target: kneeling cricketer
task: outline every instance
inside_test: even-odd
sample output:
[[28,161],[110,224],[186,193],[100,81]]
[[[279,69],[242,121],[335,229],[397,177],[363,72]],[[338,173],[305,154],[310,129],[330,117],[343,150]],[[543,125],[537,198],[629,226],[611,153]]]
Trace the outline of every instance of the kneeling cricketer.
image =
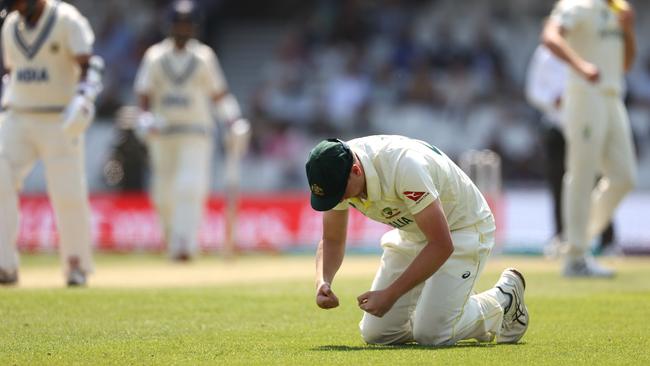
[[486,200],[466,174],[441,151],[425,142],[400,136],[368,136],[346,142],[336,139],[323,140],[311,150],[305,167],[311,192],[311,208],[323,212],[323,234],[316,253],[317,281],[316,303],[322,309],[332,309],[340,304],[334,292],[333,280],[344,259],[349,211],[350,206],[370,218],[394,227],[379,240],[384,253],[370,291],[357,296],[358,306],[365,312],[359,326],[363,339],[369,344],[397,344],[415,342],[424,345],[452,345],[461,340],[474,339],[484,342],[515,343],[521,339],[528,327],[529,315],[524,302],[525,279],[517,269],[506,269],[492,289],[473,295],[474,287],[494,245],[495,221]]

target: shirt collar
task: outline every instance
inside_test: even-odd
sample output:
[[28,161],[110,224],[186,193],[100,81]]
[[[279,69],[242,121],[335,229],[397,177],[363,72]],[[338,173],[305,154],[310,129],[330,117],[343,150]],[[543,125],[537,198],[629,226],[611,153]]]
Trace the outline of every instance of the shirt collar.
[[184,48],[180,50],[176,49],[175,42],[173,38],[171,37],[166,37],[163,42],[167,48],[168,50],[173,51],[177,54],[184,54],[189,52],[191,48],[195,47],[198,42],[196,39],[192,38],[188,40]]

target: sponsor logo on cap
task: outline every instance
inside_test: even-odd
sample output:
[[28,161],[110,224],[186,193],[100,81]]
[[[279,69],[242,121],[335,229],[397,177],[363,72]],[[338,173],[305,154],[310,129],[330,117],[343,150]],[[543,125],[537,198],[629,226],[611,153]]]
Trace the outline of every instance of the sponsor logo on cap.
[[324,191],[320,186],[316,184],[312,184],[310,187],[312,193],[318,196],[323,196],[325,195]]

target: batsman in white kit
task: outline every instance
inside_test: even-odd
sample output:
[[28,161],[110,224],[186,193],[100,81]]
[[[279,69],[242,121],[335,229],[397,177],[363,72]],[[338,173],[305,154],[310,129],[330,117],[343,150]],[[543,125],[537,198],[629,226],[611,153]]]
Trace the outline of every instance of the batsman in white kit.
[[85,285],[87,275],[93,271],[90,214],[84,164],[84,131],[93,120],[95,111],[94,100],[102,88],[101,81],[103,61],[93,53],[94,34],[86,18],[70,4],[52,0],[6,0],[1,3],[2,16],[6,17],[2,29],[3,60],[7,73],[3,78],[2,106],[5,112],[0,127],[0,222],[0,284],[17,283],[19,262],[16,244],[19,227],[19,214],[18,193],[24,179],[38,158],[43,161],[49,197],[54,211],[59,235],[59,249],[68,286]]
[[466,174],[438,149],[422,141],[399,136],[380,135],[360,138],[346,142],[336,139],[324,140],[311,150],[306,168],[311,194],[311,205],[315,210],[323,211],[323,235],[317,250],[317,305],[324,309],[337,308],[339,301],[333,290],[332,282],[344,258],[349,208],[354,208],[371,219],[395,227],[381,238],[382,255],[381,262],[370,291],[358,296],[358,306],[365,312],[360,323],[361,336],[369,344],[400,344],[414,341],[423,345],[452,345],[461,340],[472,339],[485,342],[514,343],[519,341],[528,328],[529,316],[524,301],[525,280],[517,269],[505,269],[493,289],[477,294],[472,292],[494,245],[495,221],[484,197]]
[[[626,194],[633,189],[637,174],[630,123],[623,101],[624,87],[624,73],[632,67],[636,51],[634,28],[634,12],[630,5],[622,0],[559,0],[544,28],[542,37],[545,45],[558,57],[567,63],[570,69],[564,96],[564,106],[565,134],[567,142],[566,174],[564,180],[564,226],[569,249],[563,271],[564,275],[570,277],[610,277],[614,275],[613,271],[598,264],[591,256],[588,249],[593,238],[601,234],[611,219],[616,208]],[[602,173],[602,177],[594,190],[593,185],[598,173]]]
[[216,56],[210,47],[193,38],[198,21],[198,10],[196,4],[189,0],[173,2],[171,9],[171,36],[147,49],[138,73],[135,86],[141,111],[138,127],[148,147],[153,169],[152,196],[158,212],[170,259],[185,261],[195,256],[199,250],[198,233],[209,185],[210,164],[213,148],[212,139],[214,112],[222,116],[229,127],[248,123],[242,119],[240,108],[235,98],[229,93],[225,79]]

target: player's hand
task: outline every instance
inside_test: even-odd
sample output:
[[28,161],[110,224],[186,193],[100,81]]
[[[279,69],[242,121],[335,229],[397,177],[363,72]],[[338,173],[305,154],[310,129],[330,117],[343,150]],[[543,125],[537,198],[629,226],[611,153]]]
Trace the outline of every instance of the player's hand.
[[226,135],[226,146],[229,153],[239,158],[243,157],[247,152],[249,148],[251,136],[251,126],[247,119],[240,118],[232,123]]
[[328,309],[335,308],[339,306],[339,301],[336,295],[332,291],[329,283],[323,282],[318,287],[316,299],[316,302],[319,307],[323,309]]
[[71,139],[75,139],[81,135],[88,128],[95,116],[95,108],[94,103],[84,96],[79,94],[76,94],[64,111],[63,116],[62,129],[65,135]]
[[384,290],[378,291],[369,291],[361,295],[357,298],[359,307],[366,312],[375,316],[379,317],[383,317],[392,307],[397,300],[398,299],[391,295],[388,291]]
[[578,70],[583,77],[588,81],[591,83],[597,83],[600,79],[600,72],[597,66],[593,64],[588,62],[584,62],[584,63],[580,65],[579,70]]

